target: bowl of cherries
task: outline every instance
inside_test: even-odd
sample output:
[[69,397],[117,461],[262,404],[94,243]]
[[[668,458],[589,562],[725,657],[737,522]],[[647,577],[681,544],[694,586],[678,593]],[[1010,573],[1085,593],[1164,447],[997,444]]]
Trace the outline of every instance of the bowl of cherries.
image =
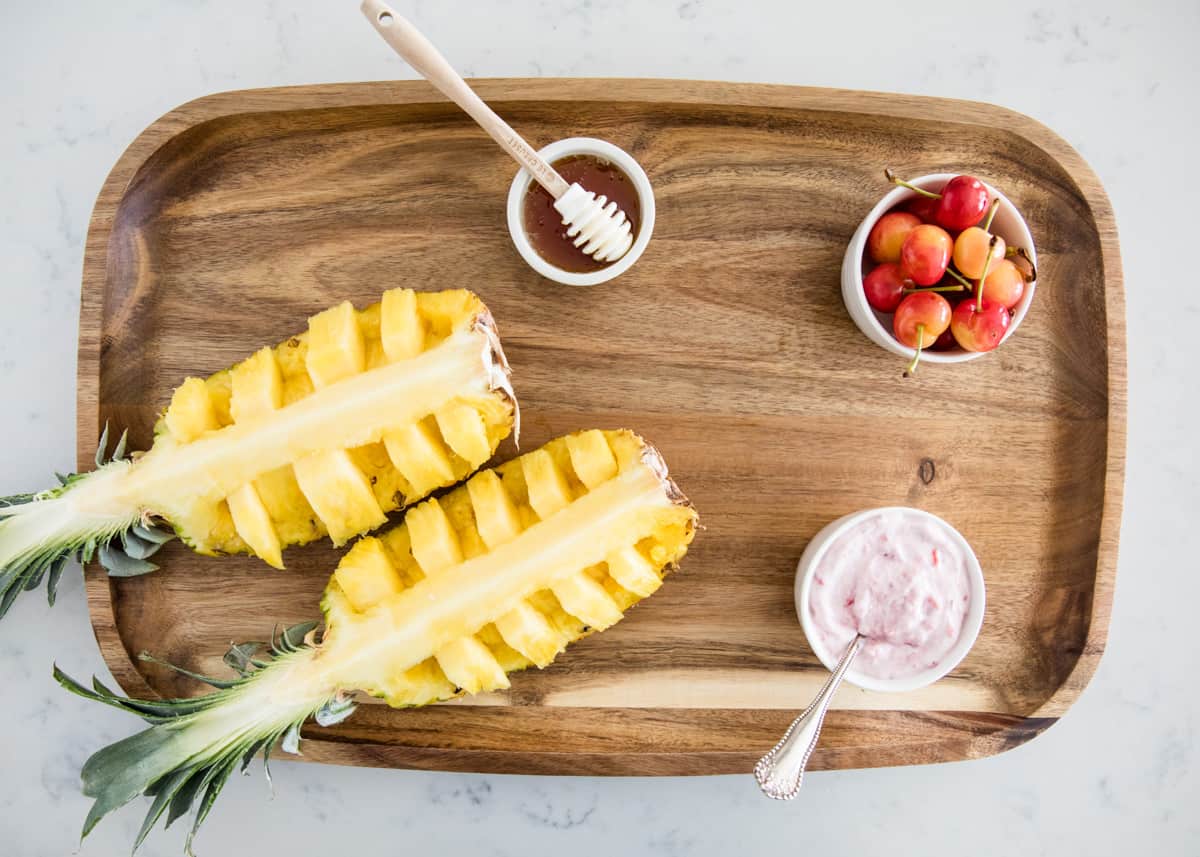
[[902,182],[888,170],[886,176],[896,187],[882,198],[858,227],[847,249],[842,268],[842,296],[852,320],[873,343],[910,361],[905,376],[915,373],[918,362],[957,363],[975,359],[999,346],[1015,332],[1027,313],[1036,287],[1036,255],[1029,227],[1013,204],[995,188],[972,176],[940,173]]

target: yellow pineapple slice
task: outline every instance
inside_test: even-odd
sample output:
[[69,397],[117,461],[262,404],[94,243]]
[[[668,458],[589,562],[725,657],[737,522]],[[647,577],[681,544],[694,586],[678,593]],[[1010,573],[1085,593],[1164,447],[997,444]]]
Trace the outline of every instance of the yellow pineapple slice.
[[435,658],[431,657],[419,664],[404,671],[398,675],[381,683],[379,691],[389,705],[393,707],[421,706],[451,698],[461,692],[461,688],[448,679]]
[[267,510],[253,484],[249,482],[229,496],[228,503],[234,526],[238,534],[256,555],[275,568],[283,569],[280,542]]
[[426,322],[426,337],[440,339],[449,336],[464,313],[477,299],[470,291],[458,289],[435,292],[422,292],[417,295],[419,309]]
[[471,470],[476,469],[491,457],[492,447],[487,435],[484,419],[474,407],[466,404],[455,404],[438,411],[436,415],[437,425],[446,444],[470,466]]
[[620,586],[641,598],[647,597],[655,592],[661,585],[662,581],[653,564],[633,546],[626,545],[609,554],[606,560],[608,573]]
[[565,610],[588,625],[599,630],[604,630],[619,621],[623,614],[619,606],[603,585],[583,571],[573,573],[555,582],[550,588]]
[[173,438],[182,444],[189,443],[206,433],[221,428],[214,410],[208,388],[203,379],[191,377],[187,379],[174,391],[171,402],[164,416],[166,426]]
[[453,641],[439,648],[434,656],[448,679],[459,688],[471,694],[499,689],[505,689],[511,686],[506,673],[488,648],[473,636],[466,636]]
[[463,562],[463,555],[458,535],[450,523],[442,507],[436,499],[430,499],[410,509],[406,515],[407,528],[411,542],[411,553],[425,574],[431,575],[443,569]]
[[494,549],[517,537],[523,528],[516,508],[495,470],[486,470],[469,479],[466,486],[473,509],[478,532],[489,549]]
[[404,583],[388,556],[383,542],[376,538],[368,537],[359,540],[340,562],[334,576],[337,583],[356,611],[365,612],[381,600],[403,591]]
[[414,498],[423,497],[435,488],[455,482],[455,468],[439,436],[433,420],[426,419],[385,433],[382,437],[389,457],[396,468],[409,484]]
[[270,347],[263,347],[251,357],[234,367],[231,372],[231,390],[230,411],[233,421],[240,422],[269,414],[281,407],[283,402],[283,383],[279,365]]
[[218,425],[223,427],[231,424],[233,420],[230,410],[232,391],[232,371],[228,369],[217,372],[205,379],[205,384],[208,390],[210,402]]
[[538,667],[543,667],[550,663],[565,647],[568,641],[566,637],[557,630],[544,615],[528,602],[521,602],[513,609],[499,617],[494,625],[506,643]]
[[393,362],[408,359],[416,356],[424,350],[425,342],[425,334],[424,325],[418,308],[416,292],[408,289],[394,289],[384,293],[380,313],[380,334],[383,350],[388,360]]
[[590,489],[616,475],[618,467],[615,457],[602,432],[598,430],[591,430],[570,435],[565,439],[572,467],[576,475],[585,487]]
[[386,519],[367,479],[355,466],[348,452],[339,449],[310,455],[300,459],[294,465],[295,475],[301,490],[317,515],[322,521],[335,545],[339,546],[351,538],[380,526]]
[[260,499],[267,510],[282,545],[307,543],[323,536],[326,530],[302,491],[291,465],[285,465],[260,475],[253,483]]
[[363,372],[366,367],[366,347],[356,311],[347,300],[310,318],[306,369],[316,389],[332,385],[348,377]]
[[545,520],[570,504],[572,499],[570,489],[564,475],[555,464],[549,452],[543,448],[521,457],[522,467],[530,505],[539,518]]

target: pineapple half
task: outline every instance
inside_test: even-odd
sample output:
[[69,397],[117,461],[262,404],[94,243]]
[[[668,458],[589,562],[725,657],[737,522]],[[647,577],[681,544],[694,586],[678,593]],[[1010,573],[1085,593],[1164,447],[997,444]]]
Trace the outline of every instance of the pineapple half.
[[61,487],[42,493],[0,499],[0,617],[21,590],[35,588],[48,571],[50,601],[67,558],[74,553],[84,563],[95,553],[111,574],[126,576],[154,570],[148,558],[174,533],[201,554],[251,553],[282,569],[282,548],[329,536],[337,545],[384,524],[387,513],[458,481],[487,461],[517,421],[516,401],[492,318],[479,298],[465,289],[426,293],[399,288],[385,293],[381,302],[359,312],[347,301],[309,318],[308,330],[205,379],[189,378],[180,385],[157,425],[151,450],[126,457],[124,436],[106,462],[107,430],[102,438],[95,471],[61,478]]
[[85,836],[102,816],[143,792],[154,798],[134,849],[167,809],[169,824],[200,798],[188,844],[230,773],[282,739],[283,749],[297,751],[300,726],[312,715],[321,726],[339,722],[355,708],[348,692],[359,688],[397,707],[422,705],[462,694],[508,688],[508,673],[530,665],[545,666],[572,641],[620,621],[625,610],[660,587],[663,575],[685,554],[696,527],[697,514],[669,478],[660,455],[630,431],[589,431],[570,435],[498,467],[478,473],[464,485],[409,509],[402,524],[379,536],[360,539],[337,566],[322,601],[326,627],[319,644],[311,633],[316,623],[289,630],[272,644],[273,660],[252,660],[253,652],[236,646],[225,660],[244,674],[235,681],[204,679],[219,690],[198,698],[148,701],[121,698],[95,681],[90,691],[55,669],[55,677],[70,691],[134,712],[156,725],[93,754],[82,770],[84,793],[96,799],[83,828]]

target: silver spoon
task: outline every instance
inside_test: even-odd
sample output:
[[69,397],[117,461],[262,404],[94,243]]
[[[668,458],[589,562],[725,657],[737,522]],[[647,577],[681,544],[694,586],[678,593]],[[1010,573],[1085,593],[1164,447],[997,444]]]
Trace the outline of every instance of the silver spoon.
[[862,648],[865,639],[860,633],[849,645],[825,685],[811,704],[791,724],[781,739],[755,766],[754,775],[761,789],[768,797],[779,800],[791,800],[799,793],[805,768],[818,740],[825,716],[833,697],[852,661]]

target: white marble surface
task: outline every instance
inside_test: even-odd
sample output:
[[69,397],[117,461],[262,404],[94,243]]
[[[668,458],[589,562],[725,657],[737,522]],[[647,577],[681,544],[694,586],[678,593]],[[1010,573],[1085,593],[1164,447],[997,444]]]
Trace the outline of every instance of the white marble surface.
[[[197,843],[202,854],[319,853],[350,845],[359,853],[526,853],[706,855],[765,852],[771,846],[825,853],[1117,854],[1153,845],[1158,854],[1195,854],[1200,847],[1196,606],[1200,601],[1200,461],[1197,456],[1200,299],[1195,281],[1195,189],[1200,5],[1184,2],[959,3],[635,2],[397,2],[471,75],[663,76],[839,86],[990,100],[1030,114],[1055,128],[1091,161],[1111,195],[1120,225],[1127,287],[1130,366],[1129,462],[1119,581],[1109,647],[1094,682],[1067,719],[1034,742],[998,758],[956,765],[813,775],[802,800],[784,806],[761,799],[749,777],[686,779],[582,779],[452,775],[279,763],[273,801],[260,776],[233,780]],[[354,0],[139,0],[62,4],[0,0],[0,402],[0,489],[38,489],[52,470],[72,467],[75,340],[82,243],[94,195],[123,147],[157,115],[193,97],[225,89],[411,76],[360,20]],[[90,751],[135,729],[131,717],[67,696],[49,678],[53,659],[77,675],[106,673],[89,630],[79,575],[70,573],[52,614],[40,596],[22,598],[0,629],[0,852],[18,857],[73,854],[88,801],[79,793],[77,770]],[[131,806],[98,826],[78,854],[125,854],[141,815]],[[142,854],[179,854],[182,830],[152,834]]]

